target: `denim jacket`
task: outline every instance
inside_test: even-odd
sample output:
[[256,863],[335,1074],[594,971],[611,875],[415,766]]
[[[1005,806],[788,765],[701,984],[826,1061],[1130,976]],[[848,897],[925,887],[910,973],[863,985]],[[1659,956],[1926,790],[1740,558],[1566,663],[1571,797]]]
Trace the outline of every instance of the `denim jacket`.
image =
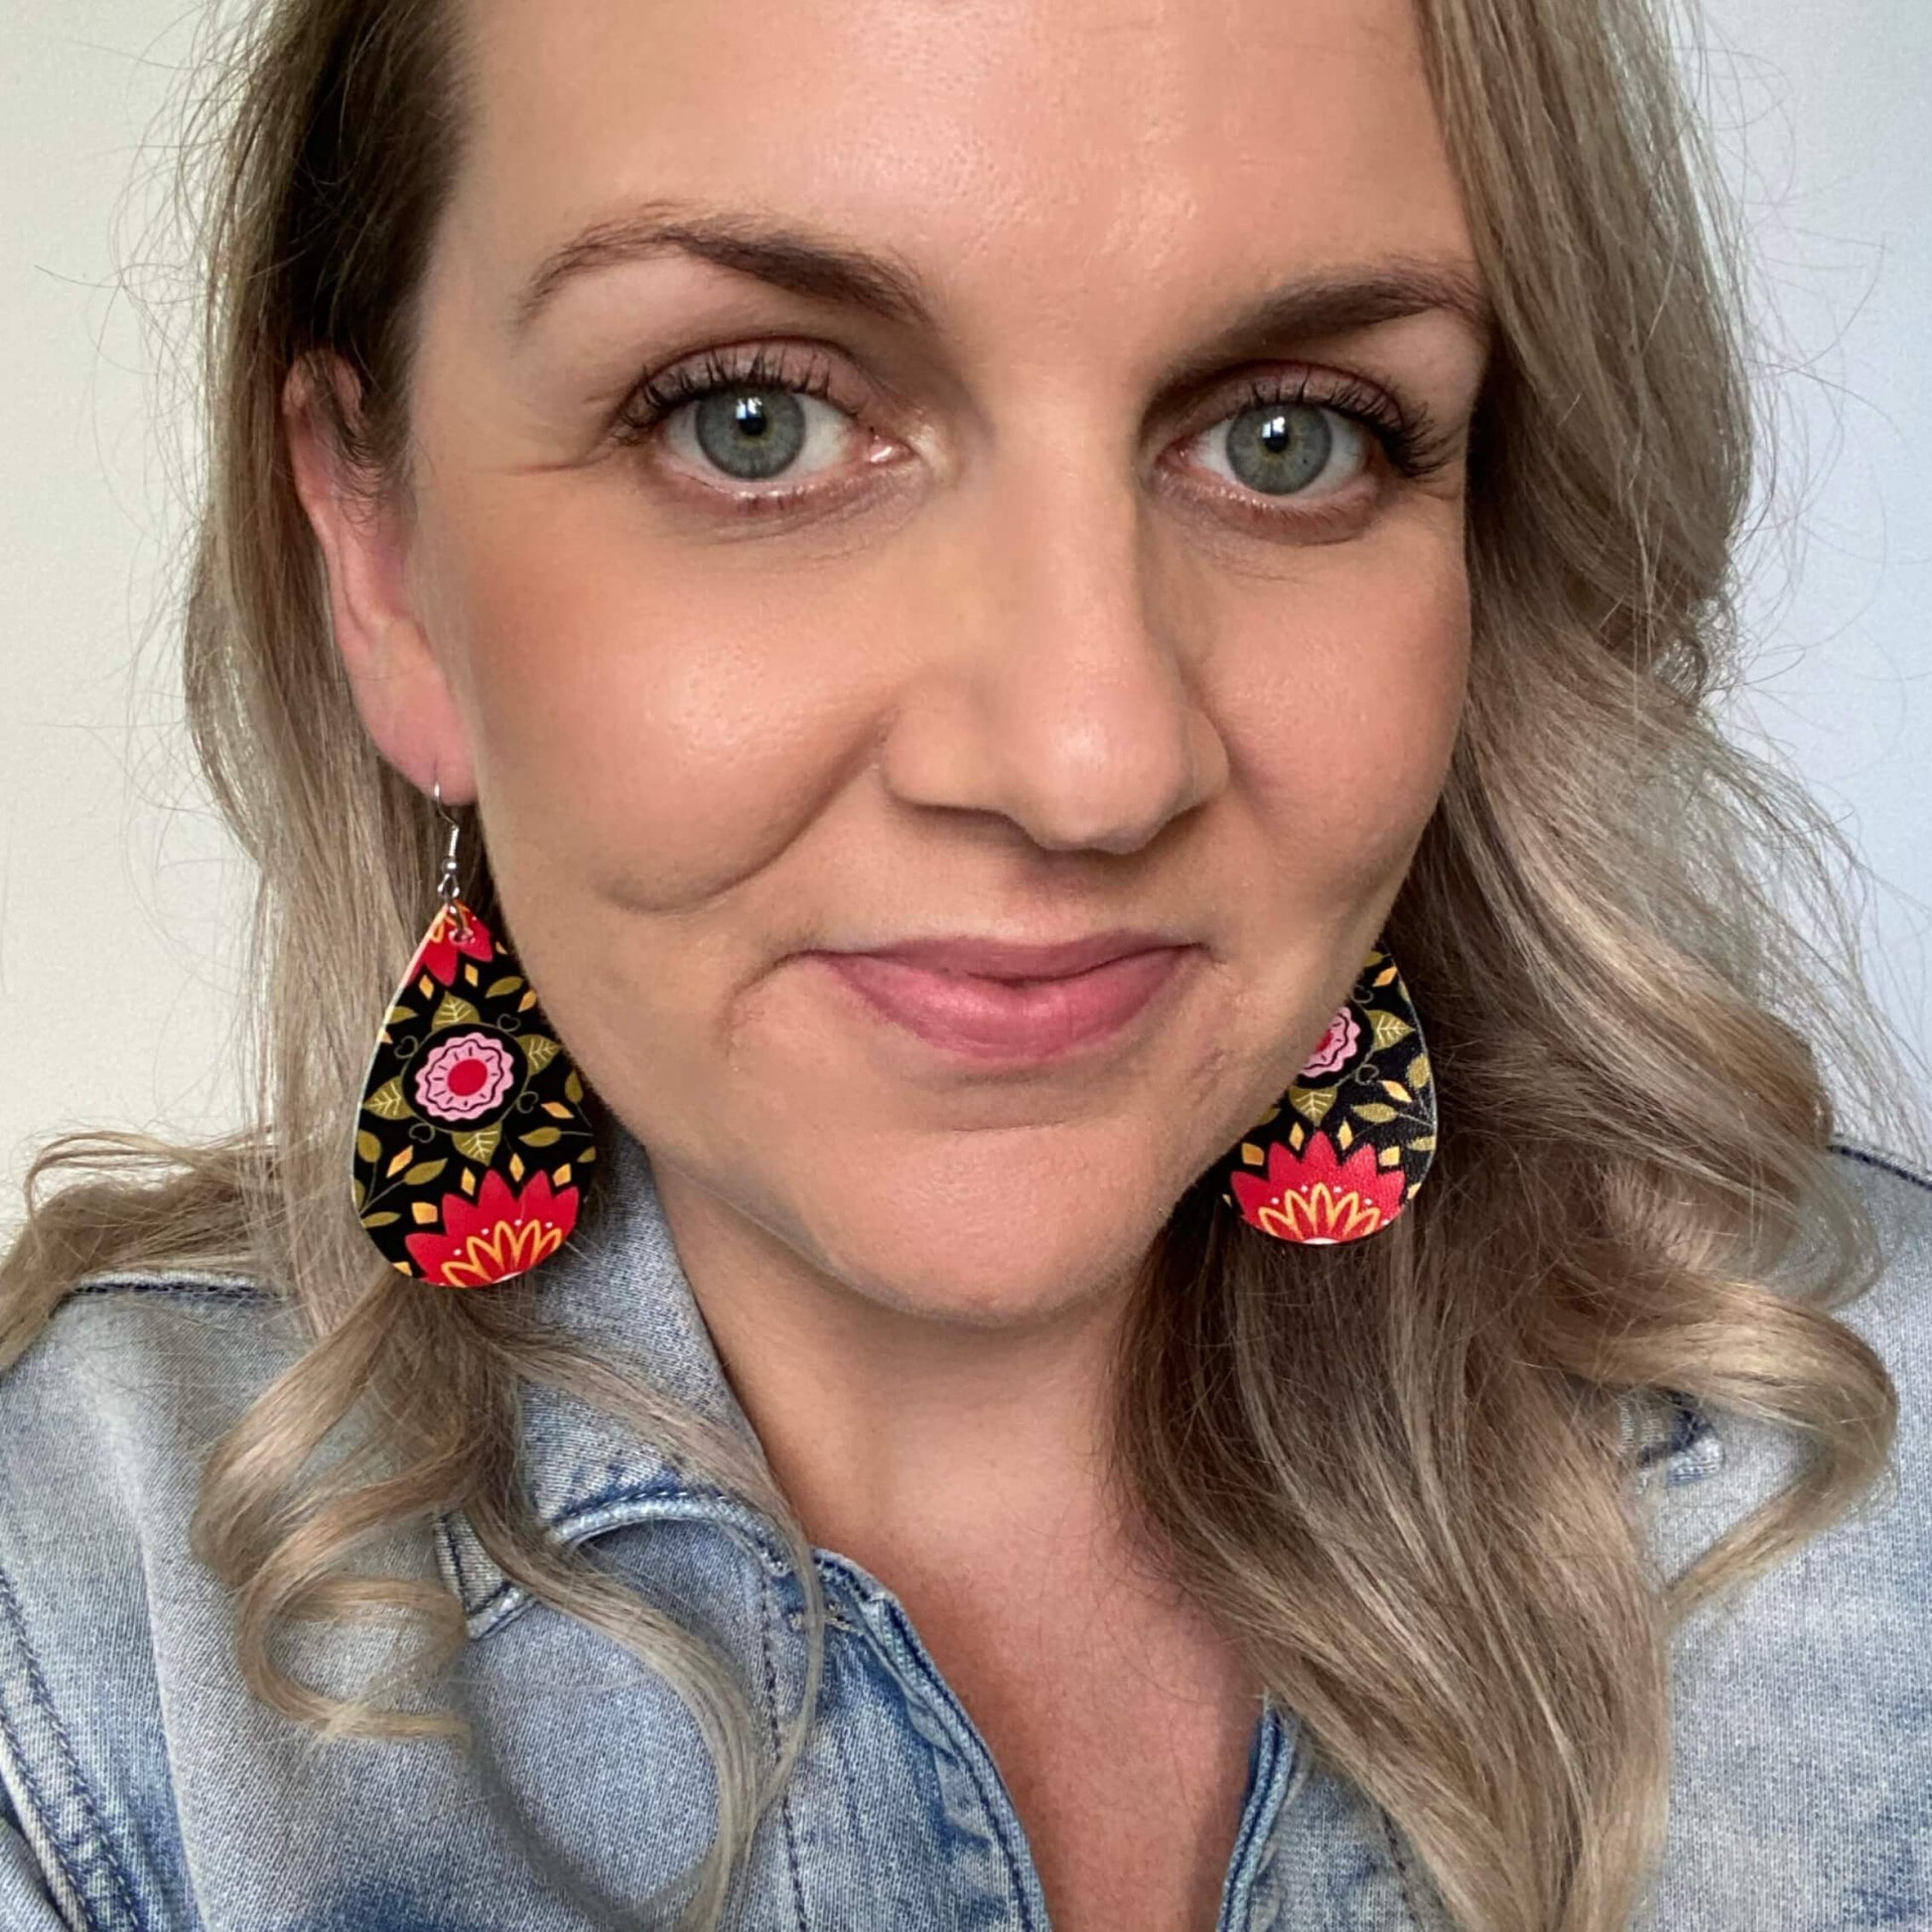
[[[206,1451],[300,1345],[290,1311],[246,1281],[181,1274],[88,1280],[0,1382],[0,1929],[11,1932],[599,1932],[643,1924],[638,1902],[710,1842],[714,1799],[696,1727],[663,1681],[622,1648],[531,1598],[493,1567],[459,1514],[399,1537],[396,1561],[461,1595],[471,1640],[431,1704],[454,1693],[479,1741],[339,1739],[325,1743],[250,1698],[234,1665],[227,1593],[189,1557],[187,1528]],[[1876,1203],[1889,1259],[1884,1280],[1845,1313],[1885,1359],[1903,1398],[1896,1484],[1753,1585],[1695,1613],[1675,1641],[1672,1805],[1663,1873],[1639,1924],[1720,1932],[1932,1924],[1932,1183],[1875,1151],[1841,1145],[1837,1157]],[[986,1745],[890,1588],[842,1555],[816,1553],[831,1616],[823,1687],[806,1754],[760,1831],[729,1923],[743,1932],[1035,1932],[1049,1923],[1019,1817]],[[525,1406],[525,1485],[546,1524],[729,1655],[772,1739],[801,1695],[801,1590],[780,1546],[737,1505],[680,1479],[663,1456],[573,1400],[533,1391]],[[1292,1711],[1262,1706],[1218,1920],[1221,1932],[1447,1927],[1418,1863],[1379,1807],[1317,1764]],[[619,1136],[594,1208],[568,1247],[531,1278],[547,1311],[585,1336],[642,1351],[674,1393],[750,1437],[677,1260],[642,1148]],[[1780,1434],[1654,1402],[1626,1410],[1627,1439],[1663,1568],[1673,1574],[1793,1471]],[[387,1632],[303,1624],[276,1653],[301,1681],[346,1694],[389,1654]]]

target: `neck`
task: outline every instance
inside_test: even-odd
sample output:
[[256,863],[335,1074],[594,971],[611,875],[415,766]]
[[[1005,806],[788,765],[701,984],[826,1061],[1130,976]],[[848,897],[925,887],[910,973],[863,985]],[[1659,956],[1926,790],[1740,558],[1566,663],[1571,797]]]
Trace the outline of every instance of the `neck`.
[[1109,1567],[1123,1544],[1105,1451],[1117,1349],[1132,1280],[1115,1281],[1045,1315],[993,1323],[893,1305],[836,1280],[727,1202],[665,1166],[659,1190],[685,1272],[734,1392],[756,1430],[776,1479],[815,1545],[849,1557],[894,1587],[972,1569],[1003,1574],[1013,1584]]

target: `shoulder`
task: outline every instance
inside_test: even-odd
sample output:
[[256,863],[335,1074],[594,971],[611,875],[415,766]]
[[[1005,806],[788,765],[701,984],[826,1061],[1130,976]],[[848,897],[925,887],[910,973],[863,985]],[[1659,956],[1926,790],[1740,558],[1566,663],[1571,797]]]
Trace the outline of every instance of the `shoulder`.
[[[1900,1413],[1892,1462],[1894,1477],[1932,1474],[1932,1176],[1885,1150],[1840,1139],[1831,1148],[1835,1166],[1870,1215],[1880,1254],[1880,1271],[1866,1290],[1830,1312],[1864,1340],[1881,1359],[1898,1393]],[[1655,1530],[1665,1570],[1672,1573],[1798,1473],[1797,1453],[1786,1431],[1736,1415],[1686,1406],[1653,1436],[1639,1486],[1661,1493]],[[1932,1564],[1932,1527],[1921,1527],[1909,1513],[1887,1519],[1908,1540],[1901,1552]],[[1899,1485],[1895,1480],[1855,1516],[1861,1523],[1879,1513]]]
[[186,1673],[198,1684],[216,1682],[224,1630],[219,1593],[191,1555],[188,1533],[207,1452],[278,1370],[301,1352],[292,1309],[250,1282],[219,1276],[138,1275],[104,1276],[77,1284],[0,1380],[0,1796],[68,1923],[125,1927],[148,1922],[136,1903],[147,1886],[172,1887],[174,1835],[164,1685]]
[[126,1274],[89,1278],[71,1288],[19,1357],[0,1374],[0,1619],[29,1594],[43,1602],[84,1603],[76,1589],[103,1587],[109,1574],[133,1566],[150,1572],[161,1546],[186,1531],[207,1454],[269,1380],[300,1353],[295,1311],[263,1288],[234,1277]]
[[296,1311],[275,1295],[242,1278],[210,1275],[129,1273],[89,1278],[73,1286],[16,1361],[0,1374],[0,1497],[20,1494],[10,1477],[19,1476],[42,1501],[68,1484],[100,1492],[98,1478],[111,1474],[110,1491],[138,1497],[182,1452],[205,1451],[259,1388],[300,1351]]
[[1868,1317],[1918,1322],[1923,1339],[1926,1297],[1932,1290],[1932,1175],[1885,1150],[1842,1139],[1833,1144],[1834,1159],[1842,1174],[1855,1186],[1872,1212],[1887,1261],[1884,1275],[1868,1296],[1851,1305],[1850,1314],[1864,1307]]
[[[1842,1140],[1834,1146],[1835,1161],[1870,1211],[1881,1253],[1883,1270],[1868,1291],[1832,1312],[1858,1333],[1880,1355],[1897,1388],[1900,1410],[1897,1455],[1900,1466],[1932,1477],[1932,1176],[1885,1151]],[[1932,1549],[1932,1527],[1927,1528],[1928,1549]]]
[[1900,1410],[1897,1460],[1901,1476],[1917,1483],[1917,1518],[1930,1560],[1932,1556],[1932,1523],[1926,1520],[1922,1500],[1932,1482],[1932,1176],[1886,1152],[1847,1142],[1834,1148],[1838,1161],[1871,1211],[1883,1257],[1883,1272],[1871,1289],[1834,1313],[1866,1340],[1882,1358],[1897,1388]]
[[30,1598],[46,1615],[61,1604],[76,1619],[129,1569],[153,1579],[172,1561],[169,1548],[184,1539],[207,1452],[278,1370],[298,1355],[295,1311],[255,1284],[223,1276],[128,1274],[87,1279],[71,1288],[19,1357],[0,1374],[0,1619],[23,1614]]
[[[1870,1211],[1883,1253],[1883,1272],[1866,1292],[1832,1312],[1880,1356],[1898,1392],[1899,1423],[1889,1469],[1872,1494],[1764,1573],[1699,1606],[1673,1637],[1671,1833],[1650,1926],[1932,1924],[1932,1177],[1883,1150],[1840,1142],[1834,1155]],[[1803,1472],[1788,1435],[1731,1415],[1705,1419],[1672,1446],[1671,1470],[1655,1492],[1654,1536],[1671,1575]]]
[[129,1570],[152,1581],[180,1562],[207,1455],[270,1379],[301,1353],[296,1312],[276,1296],[243,1279],[188,1274],[125,1274],[90,1278],[71,1288],[19,1357],[0,1376],[0,1618],[27,1615],[30,1597],[44,1614],[79,1615]]

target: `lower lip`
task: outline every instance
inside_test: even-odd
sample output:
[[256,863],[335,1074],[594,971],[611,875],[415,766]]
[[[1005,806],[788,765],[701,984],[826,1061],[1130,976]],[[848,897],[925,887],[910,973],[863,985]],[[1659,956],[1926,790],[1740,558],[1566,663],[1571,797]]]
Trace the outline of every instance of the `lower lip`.
[[1139,1015],[1173,975],[1191,948],[1169,946],[1128,954],[1079,974],[1052,979],[1011,981],[925,970],[880,954],[814,954],[879,1014],[940,1049],[976,1059],[1009,1063],[1034,1063],[1055,1059],[1115,1035]]

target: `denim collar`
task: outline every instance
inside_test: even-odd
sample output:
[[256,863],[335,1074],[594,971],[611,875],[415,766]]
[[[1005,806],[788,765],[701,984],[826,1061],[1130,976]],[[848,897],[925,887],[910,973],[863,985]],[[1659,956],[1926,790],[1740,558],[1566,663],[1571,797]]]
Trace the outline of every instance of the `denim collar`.
[[[638,1141],[608,1115],[596,1183],[587,1193],[583,1217],[562,1250],[523,1280],[534,1315],[593,1347],[641,1360],[653,1383],[671,1398],[761,1453],[755,1430],[732,1390],[674,1246],[647,1153]],[[664,1449],[638,1440],[630,1428],[575,1399],[540,1384],[523,1390],[521,1466],[526,1495],[538,1519],[558,1541],[573,1543],[657,1517],[705,1518],[745,1533],[776,1573],[790,1569],[783,1544],[754,1512],[713,1485],[686,1477]],[[439,1518],[439,1558],[446,1579],[463,1601],[473,1637],[494,1627],[529,1600],[483,1551],[466,1517],[459,1510]]]
[[[559,1253],[524,1280],[537,1314],[583,1341],[641,1358],[659,1388],[759,1450],[757,1434],[731,1388],[676,1251],[647,1153],[638,1141],[609,1115],[599,1173],[577,1230]],[[651,1519],[705,1519],[741,1533],[775,1576],[790,1569],[785,1547],[762,1519],[717,1487],[685,1477],[665,1451],[639,1441],[625,1426],[542,1385],[524,1391],[522,1467],[526,1492],[539,1520],[559,1540],[571,1544]],[[1626,1454],[1634,1455],[1639,1486],[1681,1487],[1713,1472],[1722,1462],[1722,1442],[1706,1417],[1687,1401],[1653,1398],[1624,1398],[1621,1435]],[[528,1595],[487,1557],[461,1511],[438,1519],[439,1563],[463,1603],[472,1636],[481,1636],[525,1605]]]

